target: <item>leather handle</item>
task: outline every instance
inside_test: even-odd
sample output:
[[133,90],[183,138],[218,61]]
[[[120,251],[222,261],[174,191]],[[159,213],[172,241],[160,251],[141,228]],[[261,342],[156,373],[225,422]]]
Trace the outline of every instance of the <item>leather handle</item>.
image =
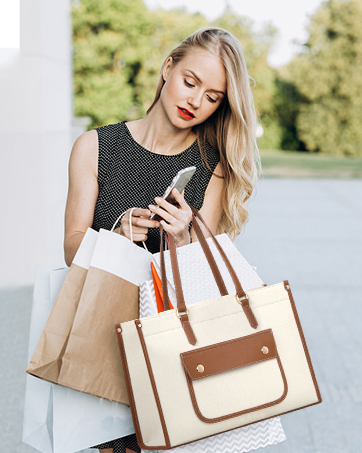
[[231,276],[236,290],[236,294],[242,306],[244,313],[248,319],[249,323],[253,328],[257,328],[258,323],[252,311],[250,306],[248,297],[243,289],[239,279],[230,262],[227,256],[218,241],[209,228],[204,220],[201,215],[193,206],[189,205],[192,211],[194,216],[199,219],[206,229],[210,235],[227,268]]
[[168,294],[167,281],[166,270],[164,258],[164,249],[163,245],[164,237],[162,225],[160,227],[160,233],[161,237],[160,238],[161,242],[160,247],[160,265],[161,271],[162,291],[163,303],[164,311],[170,310],[169,298]]
[[[194,216],[193,226],[199,242],[203,250],[216,282],[221,296],[228,295],[227,289],[216,262],[202,230],[198,223],[198,219]],[[161,225],[160,230],[161,239],[160,248],[160,264],[161,272],[162,290],[164,310],[170,310],[167,282],[166,270],[164,258],[163,235],[163,230]],[[180,282],[179,293],[182,293],[182,288],[177,258],[177,251],[174,257],[170,249],[171,262],[173,275],[178,274],[178,281]],[[186,311],[186,306],[184,300],[183,293],[177,300],[181,300],[181,305],[185,307]],[[176,291],[176,287],[175,277],[174,275],[175,289]],[[170,235],[169,241],[173,240]],[[176,292],[176,298],[177,296],[177,290]]]
[[175,288],[177,304],[177,308],[178,312],[186,312],[186,306],[184,298],[181,280],[178,263],[177,256],[176,245],[173,236],[169,234],[169,244],[171,263],[172,270]]
[[[195,223],[193,224],[195,232],[206,257],[220,291],[221,296],[227,295],[228,293],[220,272],[211,251],[204,234],[198,222],[199,220],[203,224],[210,235],[230,274],[236,290],[236,294],[242,306],[244,312],[251,326],[255,329],[258,325],[257,321],[250,307],[248,298],[230,262],[221,246],[211,231],[202,217],[195,208],[189,205],[193,213]],[[169,235],[170,251],[171,263],[174,280],[177,303],[177,308],[179,312],[186,312],[186,306],[183,293],[177,257],[176,246],[172,235]],[[168,304],[168,295],[166,271],[164,262],[163,249],[163,229],[161,225],[160,230],[161,237],[160,254],[161,274],[164,300],[166,299]]]
[[193,206],[189,205],[192,211],[194,216],[199,219],[206,229],[213,241],[225,264],[232,278],[238,297],[245,297],[246,295],[245,291],[244,291],[240,282],[227,256],[218,241],[213,234],[200,214]]
[[194,215],[193,225],[196,235],[205,255],[209,265],[213,274],[219,290],[221,296],[228,295],[228,292],[225,284],[217,264],[207,241],[206,237],[203,232],[198,222],[200,221]]

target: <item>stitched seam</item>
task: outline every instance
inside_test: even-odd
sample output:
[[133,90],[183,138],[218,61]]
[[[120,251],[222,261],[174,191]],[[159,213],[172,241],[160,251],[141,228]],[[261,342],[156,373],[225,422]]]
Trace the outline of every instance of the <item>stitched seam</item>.
[[[272,329],[268,329],[268,330],[263,331],[243,337],[236,339],[228,340],[224,342],[214,345],[206,346],[202,348],[196,350],[185,352],[186,353],[181,353],[182,356],[187,356],[197,354],[203,351],[220,348],[227,344],[232,343],[247,341],[257,336],[259,337],[267,335],[271,333],[274,341],[273,333],[272,335]],[[275,345],[275,340],[274,343]]]
[[[197,305],[202,306],[206,305],[207,304],[212,301],[214,301],[220,299],[220,297],[232,297],[236,298],[238,296],[235,294],[237,293],[225,296],[221,296],[201,302],[198,302]],[[265,289],[266,288],[272,288],[270,287],[281,285],[279,284],[274,284],[276,285],[266,286],[262,286],[259,288],[247,291],[246,294],[249,295],[253,292],[256,291],[260,291]],[[150,318],[154,318],[168,315],[168,312],[162,312],[157,314],[149,316],[148,319]],[[285,298],[274,302],[263,305],[259,307],[255,307],[252,309],[262,308],[260,307],[271,305],[275,303],[280,302],[286,300],[288,300],[288,297],[285,297]],[[133,321],[129,321],[127,322],[131,322]],[[190,304],[193,305],[195,304]],[[215,318],[210,318],[213,319]]]
[[[192,378],[191,374],[188,371],[187,366],[183,358],[193,355],[198,354],[201,352],[207,351],[224,347],[224,346],[232,343],[236,343],[249,340],[252,338],[259,337],[272,334],[273,343],[275,348],[275,354],[276,352],[276,347],[274,337],[271,329],[258,333],[249,335],[245,337],[238,339],[229,340],[220,344],[208,346],[192,351],[180,354],[185,369],[190,375],[191,380]],[[194,378],[193,380],[197,380],[203,378],[233,369],[240,368],[247,365],[264,361],[276,357],[270,357],[260,360],[251,362],[231,368],[224,369],[219,371]]]
[[317,381],[315,376],[308,349],[306,343],[304,335],[296,308],[294,298],[293,298],[289,283],[288,281],[284,281],[284,288],[287,284],[289,286],[289,290],[285,288],[288,294],[289,302],[290,302],[295,319],[300,336],[307,361],[311,375],[319,402],[322,401]]
[[252,328],[257,328],[258,324],[256,319],[251,308],[249,304],[246,304],[242,306],[244,313],[246,316]]
[[214,373],[205,374],[205,375],[193,378],[188,370],[186,370],[193,381],[195,380],[199,380],[213,375],[219,374],[223,372],[229,371],[246,366],[252,364],[262,362],[276,358],[276,356],[272,356],[274,357],[270,357],[263,359],[246,363],[242,365],[237,366],[230,368],[228,368],[213,372]]
[[183,321],[182,323],[183,329],[189,341],[189,343],[194,344],[196,344],[196,338],[192,330],[191,332],[190,332],[187,327],[186,324],[189,326],[189,329],[192,329],[189,321]]
[[288,386],[283,368],[280,359],[278,354],[277,359],[284,385],[284,391],[281,397],[269,403],[241,411],[220,417],[211,419],[207,418],[202,415],[198,405],[196,399],[191,379],[189,377],[186,373],[186,377],[188,385],[191,398],[193,403],[194,409],[198,417],[203,421],[207,423],[214,423],[236,417],[243,414],[256,411],[265,408],[270,407],[279,403],[285,399],[287,395],[288,391]]
[[[156,384],[153,373],[148,353],[143,335],[142,328],[139,328],[138,325],[141,322],[139,320],[135,320],[135,324],[140,340],[143,352],[145,359],[148,372],[151,383],[151,385],[154,395],[156,401],[156,405],[159,415],[163,432],[165,439],[166,447],[170,448],[170,442],[167,429],[159,397],[157,390]],[[154,449],[158,447],[152,447]]]
[[[211,318],[208,319],[203,321],[193,322],[194,327],[196,325],[202,324],[206,322],[212,321],[216,319],[220,319],[231,316],[234,316],[241,313],[240,309],[236,312],[231,313],[219,317]],[[175,329],[171,329],[147,335],[145,338],[149,338],[156,335],[160,335],[164,333],[172,332],[173,331],[178,330],[178,328],[173,328]],[[276,303],[288,301],[288,299],[283,299],[276,301],[269,304],[263,305],[259,307],[253,307],[253,310],[256,310],[265,306],[269,306],[274,304]],[[161,315],[162,313],[158,314],[160,315],[153,315],[152,317]],[[146,317],[148,318],[146,319],[151,318],[151,317]]]
[[[140,427],[138,418],[137,411],[135,404],[133,392],[127,360],[122,336],[122,331],[117,334],[122,361],[128,393],[130,402],[131,410],[133,416],[133,420],[136,426],[136,431],[141,440],[142,445],[144,443]],[[119,324],[120,329],[122,324]]]

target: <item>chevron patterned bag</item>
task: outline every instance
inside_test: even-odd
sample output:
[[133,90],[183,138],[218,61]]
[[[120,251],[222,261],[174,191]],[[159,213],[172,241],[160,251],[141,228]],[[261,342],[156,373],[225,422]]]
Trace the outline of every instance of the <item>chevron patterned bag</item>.
[[[194,228],[215,277],[221,296],[186,307],[183,294],[174,241],[170,235],[170,250],[177,303],[177,308],[145,318],[116,325],[117,333],[134,424],[139,445],[143,450],[164,450],[186,444],[321,402],[321,398],[288,281],[270,286],[263,286],[245,292],[227,257],[214,236],[213,240],[229,271],[235,286],[235,294],[229,294],[209,247],[195,217]],[[164,264],[161,259],[163,298],[167,305],[168,298]]]

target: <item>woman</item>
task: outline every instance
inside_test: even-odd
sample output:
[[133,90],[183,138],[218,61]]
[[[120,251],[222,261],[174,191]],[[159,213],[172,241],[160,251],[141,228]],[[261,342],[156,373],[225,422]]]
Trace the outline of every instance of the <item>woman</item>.
[[[138,120],[105,126],[82,134],[76,141],[72,150],[69,167],[69,189],[65,217],[65,236],[64,247],[66,264],[70,265],[88,227],[109,229],[120,213],[126,211],[117,232],[130,239],[129,209],[136,206],[131,219],[135,242],[145,241],[151,253],[158,252],[160,243],[158,228],[161,222],[166,232],[173,235],[178,247],[197,240],[193,228],[189,226],[192,217],[188,202],[199,210],[206,222],[214,233],[227,232],[233,238],[238,234],[247,217],[246,201],[251,195],[257,180],[258,151],[255,142],[255,128],[256,118],[245,60],[237,40],[227,31],[216,28],[200,29],[187,38],[169,54],[162,68],[154,100],[145,117]],[[197,170],[183,194],[174,189],[173,194],[179,206],[175,207],[160,198],[178,170],[195,164]],[[103,453],[124,452],[126,447],[140,452],[134,435],[98,446]],[[159,222],[148,219],[153,211],[163,219]]]

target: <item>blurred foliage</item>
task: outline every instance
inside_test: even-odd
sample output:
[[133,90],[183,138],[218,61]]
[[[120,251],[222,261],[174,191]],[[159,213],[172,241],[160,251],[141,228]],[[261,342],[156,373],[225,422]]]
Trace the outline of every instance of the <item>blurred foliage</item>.
[[[261,117],[267,119],[267,130],[270,122],[269,117],[273,116],[274,72],[267,63],[267,57],[277,31],[269,24],[256,33],[251,19],[239,16],[227,7],[224,14],[211,24],[200,14],[191,14],[182,9],[176,9],[169,11],[147,9],[142,0],[127,1],[123,0],[79,0],[73,3],[72,11],[73,21],[73,59],[74,81],[74,104],[75,116],[89,116],[92,120],[89,128],[120,121],[126,119],[131,120],[143,116],[153,99],[161,65],[169,52],[188,35],[202,27],[212,25],[224,28],[232,32],[240,41],[246,56],[251,75],[255,82],[254,95],[257,109]],[[273,147],[279,146],[279,140],[272,139]]]
[[352,156],[362,155],[362,21],[362,0],[326,0],[310,20],[308,28],[309,37],[302,50],[290,64],[276,70],[269,66],[267,59],[278,31],[269,23],[256,31],[253,21],[236,13],[227,7],[222,15],[211,24],[200,14],[191,14],[182,9],[167,10],[149,10],[142,0],[72,0],[73,28],[74,105],[75,116],[89,116],[92,121],[88,128],[142,117],[152,102],[161,66],[169,51],[187,36],[201,27],[212,25],[227,29],[239,39],[247,61],[259,121],[264,131],[258,145],[264,149],[276,149],[317,151],[323,153]]
[[311,19],[308,29],[309,37],[302,52],[285,68],[280,73],[277,82],[279,101],[277,100],[280,120],[284,129],[281,146],[291,149],[303,149],[303,144],[307,150],[330,154],[350,156],[362,156],[362,26],[362,2],[358,0],[330,0],[324,2]]

